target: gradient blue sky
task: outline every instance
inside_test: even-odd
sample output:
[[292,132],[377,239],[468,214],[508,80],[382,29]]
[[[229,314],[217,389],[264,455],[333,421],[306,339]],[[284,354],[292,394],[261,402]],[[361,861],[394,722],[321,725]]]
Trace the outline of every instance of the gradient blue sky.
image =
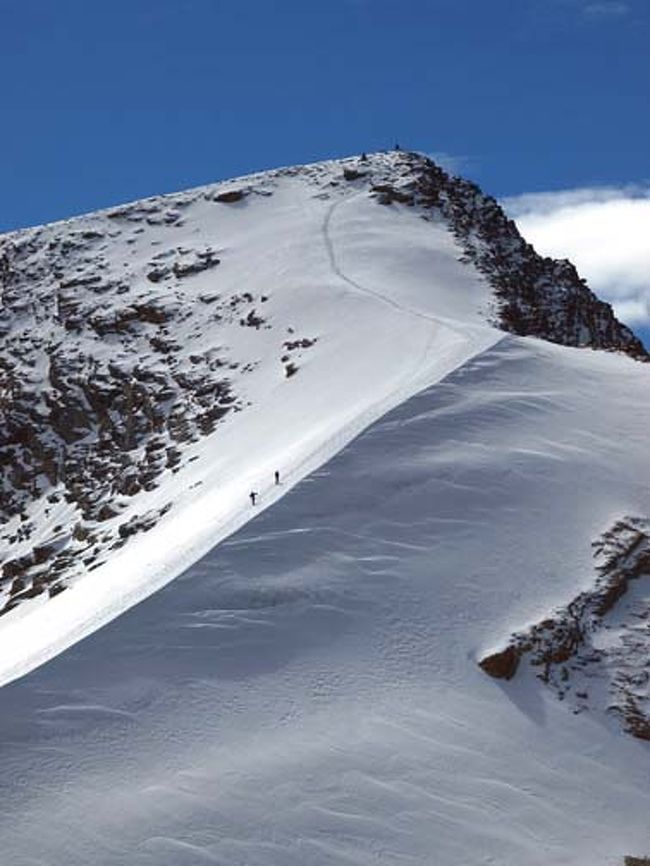
[[385,148],[399,140],[403,147],[450,155],[456,168],[497,196],[572,188],[646,182],[649,176],[650,110],[650,2],[644,0],[332,0],[328,3],[293,0],[0,0],[0,79],[3,83],[0,144],[1,230],[54,220],[116,203],[260,169]]
[[173,190],[252,170],[387,147],[397,138],[405,147],[453,155],[463,170],[497,195],[647,179],[650,136],[650,4],[645,0],[597,2],[590,0],[332,0],[326,3],[303,0],[0,0],[0,77],[4,84],[0,144],[1,229],[38,223],[144,195]]

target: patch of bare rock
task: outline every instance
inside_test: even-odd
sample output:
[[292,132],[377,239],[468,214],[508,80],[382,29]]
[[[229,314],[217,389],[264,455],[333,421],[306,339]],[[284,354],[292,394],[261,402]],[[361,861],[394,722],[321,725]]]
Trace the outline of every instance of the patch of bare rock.
[[616,522],[594,545],[597,577],[592,588],[584,591],[540,622],[510,636],[505,647],[482,658],[478,664],[485,673],[497,679],[510,680],[525,666],[535,672],[538,679],[551,688],[560,700],[570,701],[576,714],[591,709],[600,709],[618,719],[624,730],[637,738],[650,741],[650,580],[650,519],[627,517]]

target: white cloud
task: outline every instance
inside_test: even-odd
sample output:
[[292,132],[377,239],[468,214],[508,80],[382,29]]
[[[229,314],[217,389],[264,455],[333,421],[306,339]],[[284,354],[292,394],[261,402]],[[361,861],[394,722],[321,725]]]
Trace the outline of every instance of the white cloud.
[[592,2],[583,7],[583,11],[587,16],[601,18],[622,17],[628,15],[631,10],[630,5],[625,2],[618,2],[618,0],[602,0],[602,2]]
[[612,303],[619,318],[630,325],[650,325],[650,187],[580,189],[550,193],[528,194],[504,200],[502,204],[511,217],[515,219],[522,234],[541,254],[571,260],[599,296]]

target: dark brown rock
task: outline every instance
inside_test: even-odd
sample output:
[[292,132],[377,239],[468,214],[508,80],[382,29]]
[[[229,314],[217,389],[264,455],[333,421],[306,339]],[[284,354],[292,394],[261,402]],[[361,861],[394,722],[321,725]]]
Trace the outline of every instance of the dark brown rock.
[[221,193],[214,196],[214,201],[221,203],[233,203],[241,201],[245,197],[246,193],[245,191],[238,189],[236,190],[232,190]]
[[485,657],[479,661],[479,665],[483,671],[494,678],[510,680],[516,673],[520,660],[520,652],[515,646],[509,646],[504,650]]

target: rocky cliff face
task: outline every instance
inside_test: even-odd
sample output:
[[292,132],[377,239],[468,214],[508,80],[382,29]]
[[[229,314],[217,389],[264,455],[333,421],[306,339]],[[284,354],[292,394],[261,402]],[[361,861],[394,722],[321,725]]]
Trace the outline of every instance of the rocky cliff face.
[[[517,334],[530,334],[567,345],[620,350],[640,359],[647,357],[640,343],[587,288],[570,263],[538,257],[494,201],[469,182],[451,176],[422,156],[398,153],[267,173],[237,182],[144,201],[64,223],[5,235],[0,240],[0,461],[4,469],[0,484],[1,561],[0,612],[11,610],[23,599],[63,591],[71,578],[93,569],[136,533],[146,531],[172,503],[147,500],[163,478],[184,471],[187,446],[212,433],[226,415],[246,409],[245,382],[260,360],[256,340],[275,326],[279,375],[293,376],[299,354],[315,343],[315,335],[294,334],[289,321],[270,323],[266,313],[268,295],[253,275],[235,291],[222,291],[219,274],[229,263],[229,251],[217,232],[204,230],[209,209],[251,207],[271,196],[283,176],[305,181],[315,198],[364,191],[381,206],[416,208],[424,220],[444,221],[458,241],[468,268],[477,268],[494,290],[494,323]],[[244,342],[232,336],[237,331],[251,334]]]
[[464,179],[451,176],[430,160],[415,154],[404,154],[400,177],[395,182],[373,187],[378,200],[385,205],[396,202],[419,207],[445,220],[465,252],[466,257],[488,280],[494,291],[496,302],[496,323],[505,330],[524,336],[534,336],[567,346],[580,346],[621,351],[645,361],[649,357],[642,344],[629,329],[617,320],[610,305],[597,298],[569,261],[542,257],[521,236],[514,222],[507,217],[494,198],[485,195],[478,186]]

